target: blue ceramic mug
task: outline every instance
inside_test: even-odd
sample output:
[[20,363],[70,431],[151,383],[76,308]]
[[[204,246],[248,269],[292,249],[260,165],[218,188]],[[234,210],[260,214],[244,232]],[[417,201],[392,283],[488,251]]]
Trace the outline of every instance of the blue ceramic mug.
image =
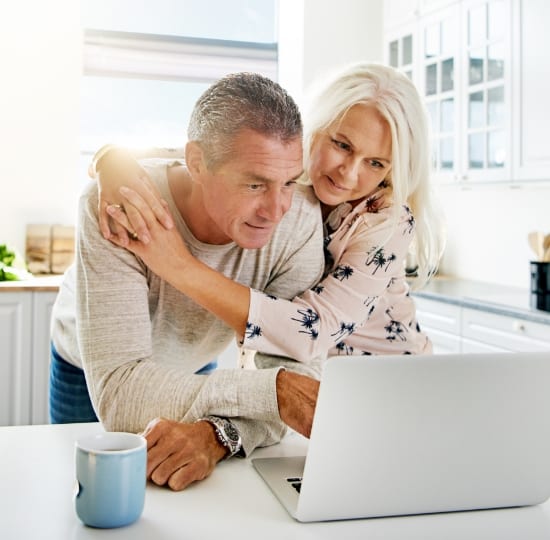
[[100,528],[114,528],[131,524],[139,518],[143,510],[145,497],[146,477],[147,444],[145,438],[136,434],[120,432],[106,432],[81,438],[76,441],[76,475],[78,484],[75,499],[76,512],[81,521],[87,525]]

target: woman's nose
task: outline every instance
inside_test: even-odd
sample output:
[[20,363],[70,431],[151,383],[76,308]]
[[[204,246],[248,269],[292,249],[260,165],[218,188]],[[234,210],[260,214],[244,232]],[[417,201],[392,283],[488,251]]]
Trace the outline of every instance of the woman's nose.
[[352,159],[347,159],[342,162],[340,168],[340,172],[344,181],[349,182],[356,182],[358,178],[359,173],[360,161]]

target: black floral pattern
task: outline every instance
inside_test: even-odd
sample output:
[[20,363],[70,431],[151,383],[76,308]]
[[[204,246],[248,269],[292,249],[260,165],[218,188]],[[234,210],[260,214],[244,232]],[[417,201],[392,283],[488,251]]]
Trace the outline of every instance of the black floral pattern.
[[251,339],[259,337],[262,335],[261,327],[249,322],[246,323],[246,327],[245,334],[246,338]]
[[355,330],[355,323],[351,322],[350,323],[340,322],[340,326],[338,330],[330,335],[335,338],[335,342],[339,340],[343,337],[347,335],[352,335]]
[[304,329],[298,331],[301,333],[308,334],[312,340],[318,339],[318,330],[314,327],[319,324],[319,315],[313,310],[308,308],[307,310],[298,310],[298,314],[301,315],[301,318],[290,318],[293,320],[299,322]]
[[[397,228],[392,230],[394,215],[391,205],[391,194],[380,192],[358,204],[347,214],[342,211],[340,226],[331,232],[326,224],[324,241],[325,259],[325,281],[314,286],[295,303],[279,300],[282,305],[288,306],[284,311],[271,310],[273,314],[262,323],[266,328],[247,324],[246,336],[259,337],[262,346],[265,339],[273,346],[275,341],[269,337],[276,332],[279,342],[282,330],[294,349],[280,345],[281,354],[290,355],[288,351],[296,350],[306,361],[310,354],[317,354],[321,349],[333,355],[416,354],[429,344],[429,339],[422,332],[416,319],[412,300],[404,283],[404,261],[416,226],[414,217],[408,206],[402,207]],[[333,311],[330,304],[336,301]],[[281,318],[283,311],[287,315]]]
[[345,266],[337,266],[337,267],[333,272],[333,277],[334,277],[340,281],[347,280],[353,275],[354,271],[352,267],[348,265],[343,265]]
[[389,319],[389,321],[384,328],[387,334],[386,337],[387,340],[392,341],[398,340],[405,341],[407,340],[405,332],[409,332],[408,331],[407,327],[401,322],[394,319],[391,313],[391,308],[388,308],[385,313]]
[[394,253],[386,255],[384,248],[382,247],[376,249],[373,254],[368,254],[367,259],[364,265],[369,266],[374,265],[374,271],[372,272],[373,276],[380,268],[384,268],[384,272],[387,272],[391,263],[397,259],[396,255]]

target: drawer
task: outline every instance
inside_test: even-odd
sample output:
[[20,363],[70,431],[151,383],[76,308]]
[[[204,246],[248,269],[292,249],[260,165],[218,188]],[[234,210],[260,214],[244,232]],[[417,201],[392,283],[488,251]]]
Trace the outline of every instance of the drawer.
[[417,311],[417,317],[422,330],[424,327],[441,330],[453,335],[460,336],[460,314],[461,310],[460,306],[434,300],[424,298],[420,298],[415,296],[414,299]]
[[462,308],[462,337],[474,340],[506,350],[515,351],[550,351],[550,326],[521,319],[468,308]]

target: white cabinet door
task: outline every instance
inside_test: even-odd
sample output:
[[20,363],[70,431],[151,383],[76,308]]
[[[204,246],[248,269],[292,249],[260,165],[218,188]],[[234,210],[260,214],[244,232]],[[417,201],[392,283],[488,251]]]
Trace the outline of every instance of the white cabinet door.
[[416,22],[404,26],[400,26],[398,29],[386,32],[385,37],[385,62],[389,65],[397,69],[407,75],[416,85],[419,74],[417,57],[418,55],[418,35]]
[[462,105],[462,180],[467,181],[511,181],[512,162],[511,153],[512,128],[511,123],[512,56],[511,47],[512,11],[511,0],[465,0],[462,4],[462,93],[460,98]]
[[30,378],[32,342],[31,334],[32,322],[32,292],[16,292],[12,293],[2,292],[0,298],[0,425],[9,425],[28,424],[30,420],[30,411],[31,397],[28,383]]
[[461,68],[460,59],[461,43],[459,6],[455,5],[422,18],[419,25],[418,47],[419,51],[419,66],[418,89],[425,102],[431,123],[432,153],[435,176],[440,183],[455,182],[461,178],[460,96],[461,82]]
[[550,179],[550,147],[548,143],[547,130],[550,123],[550,108],[547,103],[550,92],[550,62],[548,58],[550,47],[550,33],[548,28],[550,20],[550,3],[546,0],[515,0],[514,7],[515,34],[514,59],[519,71],[514,79],[515,132],[514,149],[516,175],[519,179],[528,180]]
[[468,308],[462,308],[462,336],[465,342],[469,340],[484,344],[492,350],[504,350],[521,352],[550,351],[550,326],[525,320]]
[[417,309],[417,316],[421,329],[426,332],[433,342],[435,353],[474,353],[499,351],[504,352],[550,351],[550,325],[486,311],[415,296],[414,298]]
[[429,337],[432,342],[434,354],[455,354],[461,352],[461,339],[459,335],[454,335],[432,328],[427,325],[421,325],[421,327]]
[[465,354],[483,353],[500,352],[512,352],[508,349],[506,349],[478,341],[473,340],[464,338],[461,344],[461,352]]
[[418,297],[414,298],[417,311],[417,317],[422,331],[426,333],[433,343],[434,353],[439,354],[460,353],[460,306]]
[[33,296],[33,339],[32,362],[32,371],[30,383],[31,391],[31,424],[44,424],[49,423],[48,403],[49,395],[49,374],[50,352],[50,327],[51,313],[53,305],[57,296],[57,292],[35,292]]

